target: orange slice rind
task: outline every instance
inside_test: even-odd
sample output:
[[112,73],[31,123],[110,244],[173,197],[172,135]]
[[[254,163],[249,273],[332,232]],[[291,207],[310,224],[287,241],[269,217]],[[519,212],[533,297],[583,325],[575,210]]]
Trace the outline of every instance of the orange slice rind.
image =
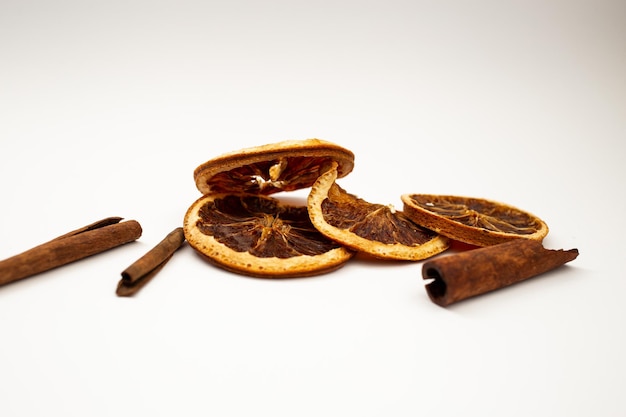
[[410,219],[416,223],[450,238],[454,240],[478,246],[489,246],[520,238],[531,239],[541,241],[547,234],[549,229],[546,223],[537,216],[507,204],[487,199],[446,195],[418,194],[405,194],[400,197],[404,204],[403,210]]
[[199,191],[203,194],[226,193],[244,193],[268,195],[283,191],[289,191],[310,187],[318,177],[322,168],[332,161],[338,163],[338,176],[343,177],[352,171],[354,164],[354,153],[334,143],[319,139],[306,139],[304,140],[291,140],[247,148],[227,153],[210,160],[197,167],[194,172],[194,180]]
[[430,230],[425,229],[409,220],[401,211],[396,211],[392,206],[370,203],[346,192],[335,182],[338,176],[336,164],[332,164],[317,180],[312,187],[307,200],[308,211],[313,225],[324,235],[354,250],[382,259],[409,260],[422,260],[448,249],[448,239]]
[[345,264],[355,253],[325,237],[312,226],[305,206],[288,205],[273,197],[245,194],[211,194],[200,198],[190,206],[185,215],[183,230],[189,245],[211,262],[227,270],[250,276],[279,278],[311,276],[336,270]]

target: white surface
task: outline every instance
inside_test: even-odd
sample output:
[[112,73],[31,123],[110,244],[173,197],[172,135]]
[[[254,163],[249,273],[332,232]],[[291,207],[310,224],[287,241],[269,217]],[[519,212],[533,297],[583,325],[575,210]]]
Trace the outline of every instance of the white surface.
[[[626,374],[624,244],[626,97],[626,4],[622,1],[317,1],[156,1],[56,2],[3,0],[0,5],[0,183],[2,195],[0,258],[6,258],[72,229],[110,215],[139,220],[145,231],[138,242],[0,289],[0,415],[5,416],[419,416],[626,416]],[[399,196],[405,192],[446,193],[491,198],[521,207],[543,217],[552,229],[544,244],[552,248],[579,248],[579,259],[538,279],[443,309],[430,302],[422,285],[421,265],[355,260],[336,273],[302,280],[257,280],[227,273],[208,265],[186,246],[136,298],[122,299],[113,294],[121,271],[182,222],[185,210],[199,196],[191,174],[197,165],[224,152],[274,141],[320,137],[348,147],[356,153],[356,169],[340,185],[370,201],[401,206]]]

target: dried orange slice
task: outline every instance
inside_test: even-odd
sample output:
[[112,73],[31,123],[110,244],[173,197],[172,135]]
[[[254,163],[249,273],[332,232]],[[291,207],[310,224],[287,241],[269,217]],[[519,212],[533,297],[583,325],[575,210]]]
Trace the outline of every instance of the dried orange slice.
[[249,148],[227,153],[206,162],[195,169],[194,176],[197,188],[204,194],[217,193],[247,193],[267,195],[282,191],[288,191],[310,187],[318,177],[321,169],[331,161],[338,162],[338,174],[341,178],[353,170],[354,162],[354,153],[333,143],[318,139],[306,139],[285,141]]
[[309,215],[313,224],[322,234],[351,248],[378,258],[402,260],[421,260],[439,253],[448,248],[448,239],[422,227],[414,223],[400,211],[394,210],[392,206],[370,203],[353,195],[348,193],[335,182],[338,176],[336,164],[331,164],[328,170],[319,177],[312,187],[307,200]]
[[433,230],[452,239],[477,246],[487,246],[506,242],[513,239],[522,238],[541,240],[548,234],[548,226],[539,217],[506,204],[486,199],[444,195],[414,194],[405,194],[401,196],[404,205],[403,209],[407,216],[416,223]]
[[247,275],[262,277],[297,277],[314,275],[331,271],[342,266],[355,254],[340,244],[329,239],[317,231],[310,222],[306,206],[289,205],[269,196],[245,194],[211,194],[199,198],[186,212],[183,229],[186,239],[193,248],[215,264],[227,270]]

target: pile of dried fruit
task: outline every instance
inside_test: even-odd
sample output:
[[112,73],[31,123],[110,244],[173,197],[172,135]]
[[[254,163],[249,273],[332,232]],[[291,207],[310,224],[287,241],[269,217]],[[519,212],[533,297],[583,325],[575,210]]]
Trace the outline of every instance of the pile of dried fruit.
[[[233,272],[260,277],[293,277],[314,275],[334,270],[342,266],[359,251],[381,259],[410,260],[423,260],[447,250],[452,239],[478,246],[486,246],[521,238],[540,241],[549,233],[546,224],[536,216],[504,204],[483,199],[415,194],[402,194],[403,212],[386,205],[370,203],[347,192],[337,184],[336,180],[350,173],[354,165],[354,153],[340,146],[317,138],[298,141],[286,141],[232,152],[210,160],[196,168],[194,176],[197,187],[203,195],[189,207],[185,215],[183,228],[185,237],[192,247],[214,264]],[[294,206],[270,195],[310,187],[306,205]]]
[[[336,180],[350,173],[354,165],[354,153],[328,141],[309,139],[300,141],[288,141],[245,149],[220,156],[201,165],[194,172],[197,188],[204,194],[186,211],[183,228],[177,227],[147,253],[123,271],[116,292],[118,296],[132,296],[154,277],[186,240],[199,253],[215,264],[229,271],[260,277],[299,277],[319,274],[337,269],[359,252],[378,258],[413,261],[422,260],[444,252],[453,240],[483,248],[426,261],[421,269],[428,295],[434,303],[444,306],[525,280],[576,259],[579,250],[550,250],[543,247],[542,241],[549,231],[547,225],[538,217],[503,203],[477,198],[415,194],[401,195],[405,210],[397,211],[392,206],[370,203],[347,192],[337,184]],[[121,218],[113,217],[93,223],[0,262],[0,285],[16,281],[135,240],[141,235],[141,226],[136,221],[120,222]],[[310,188],[306,204],[296,206],[269,195]]]
[[[350,173],[354,165],[354,154],[341,146],[317,139],[274,143],[228,153],[200,165],[194,173],[197,188],[204,194],[186,211],[183,228],[177,227],[147,253],[123,271],[116,292],[118,296],[132,296],[154,277],[186,240],[199,253],[215,264],[227,270],[257,277],[300,277],[320,274],[340,268],[358,252],[382,259],[416,261],[432,257],[445,251],[454,240],[483,248],[424,262],[422,271],[428,295],[434,303],[444,306],[536,276],[576,259],[579,250],[551,250],[543,248],[542,241],[549,231],[545,222],[529,213],[499,202],[476,198],[419,194],[402,194],[403,211],[397,211],[392,206],[370,203],[347,192],[337,184],[336,180]],[[0,285],[7,284],[135,240],[141,235],[142,229],[136,221],[120,222],[121,218],[113,217],[93,223],[0,262]],[[310,188],[306,203],[296,206],[269,195]]]

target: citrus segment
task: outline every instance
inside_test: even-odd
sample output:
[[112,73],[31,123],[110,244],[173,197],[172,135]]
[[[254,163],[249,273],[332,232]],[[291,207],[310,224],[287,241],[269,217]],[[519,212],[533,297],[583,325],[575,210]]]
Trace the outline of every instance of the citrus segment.
[[248,148],[224,154],[208,161],[197,167],[193,173],[197,188],[204,194],[217,193],[244,193],[268,195],[282,191],[289,191],[310,187],[318,177],[322,168],[332,161],[338,163],[338,174],[341,178],[353,170],[354,162],[354,153],[333,143],[318,139],[285,141]]
[[184,221],[184,231],[186,239],[193,248],[215,264],[225,269],[243,274],[262,277],[286,277],[309,276],[331,271],[340,267],[355,254],[321,234],[312,226],[305,206],[288,205],[271,197],[254,195],[214,194],[201,197],[187,210]]
[[458,196],[421,194],[405,194],[401,196],[404,205],[403,210],[410,219],[416,223],[433,230],[455,240],[479,246],[487,246],[502,243],[513,239],[522,238],[541,240],[548,234],[548,227],[545,222],[536,216],[512,206],[491,200]]
[[402,260],[420,260],[437,254],[448,248],[448,239],[422,227],[414,223],[400,211],[396,211],[390,206],[370,203],[353,195],[348,193],[335,182],[338,176],[336,164],[332,164],[330,168],[318,178],[311,188],[307,203],[310,218],[313,224],[322,234],[355,250],[366,253],[378,258]]

